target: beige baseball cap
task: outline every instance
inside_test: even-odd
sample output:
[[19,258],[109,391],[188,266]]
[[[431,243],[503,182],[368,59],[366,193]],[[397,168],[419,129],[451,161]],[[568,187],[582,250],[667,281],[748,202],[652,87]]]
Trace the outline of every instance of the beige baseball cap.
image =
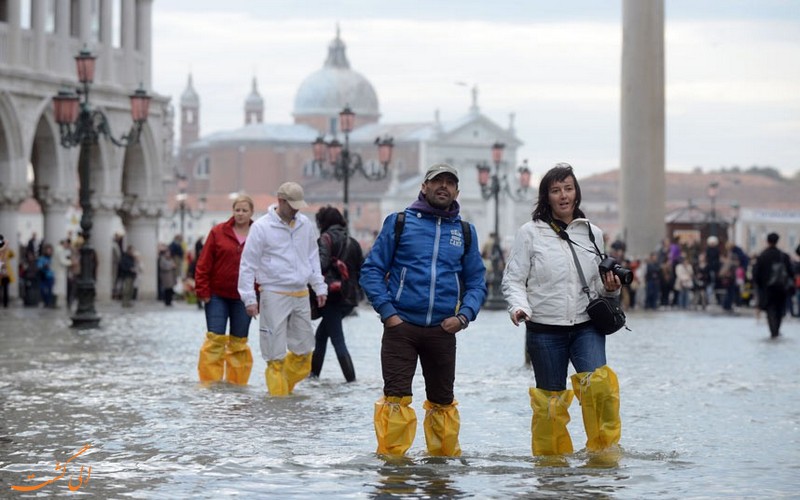
[[277,198],[286,200],[293,209],[298,210],[307,207],[308,205],[304,200],[304,192],[302,186],[295,182],[286,182],[280,186],[277,192]]
[[438,163],[431,166],[427,171],[425,177],[426,182],[431,180],[437,176],[441,174],[448,173],[454,176],[458,182],[458,171],[452,166],[448,164],[444,163]]

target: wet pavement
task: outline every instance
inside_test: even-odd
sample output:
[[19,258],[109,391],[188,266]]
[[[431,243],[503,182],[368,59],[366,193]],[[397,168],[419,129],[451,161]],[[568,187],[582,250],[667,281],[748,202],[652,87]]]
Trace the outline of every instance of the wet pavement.
[[608,337],[608,359],[620,378],[623,454],[616,468],[597,467],[581,449],[585,439],[579,405],[572,403],[570,430],[577,451],[558,466],[530,457],[530,409],[527,391],[533,376],[523,365],[523,330],[513,327],[504,312],[484,311],[459,338],[456,392],[462,419],[461,440],[463,456],[457,459],[427,458],[422,428],[424,389],[419,371],[414,383],[414,406],[421,424],[407,460],[388,462],[376,455],[372,419],[373,403],[380,395],[380,323],[367,306],[344,322],[358,380],[346,385],[330,346],[320,380],[300,382],[292,398],[267,398],[263,375],[265,364],[258,354],[256,322],[250,328],[256,363],[248,387],[198,385],[195,365],[205,329],[204,315],[192,305],[137,304],[131,309],[100,303],[101,329],[74,330],[65,311],[15,308],[0,311],[0,498],[84,496],[94,498],[303,498],[322,495],[338,498],[797,498],[800,482],[800,320],[787,318],[781,338],[770,340],[765,319],[746,309],[731,317],[720,312],[667,311],[629,313],[630,330]]

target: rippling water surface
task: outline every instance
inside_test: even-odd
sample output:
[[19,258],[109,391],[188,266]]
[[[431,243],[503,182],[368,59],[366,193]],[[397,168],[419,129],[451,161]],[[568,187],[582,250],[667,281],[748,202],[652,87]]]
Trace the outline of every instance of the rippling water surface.
[[[426,457],[422,427],[424,390],[420,372],[414,381],[415,407],[419,420],[418,436],[407,459],[387,462],[374,454],[373,404],[381,393],[379,358],[381,327],[375,315],[365,307],[344,323],[357,374],[357,383],[345,384],[331,346],[320,380],[299,383],[292,398],[267,398],[255,324],[250,327],[256,361],[248,387],[202,386],[196,382],[196,362],[205,327],[203,313],[180,303],[174,310],[142,307],[135,311],[104,310],[101,330],[73,331],[63,313],[11,309],[0,313],[0,498],[79,494],[101,498],[219,498],[227,496],[298,498],[323,495],[333,498],[688,498],[797,498],[800,485],[800,321],[786,320],[783,338],[770,342],[763,317],[758,324],[748,311],[737,317],[673,312],[630,315],[631,331],[608,337],[608,358],[620,379],[623,455],[617,467],[601,467],[580,450],[585,439],[579,405],[572,403],[570,430],[578,452],[559,465],[531,458],[529,388],[532,374],[523,367],[523,330],[514,328],[504,312],[485,311],[459,338],[456,390],[462,421],[460,440],[464,456],[454,459]],[[66,476],[31,492],[18,492],[11,485],[39,485],[66,470]],[[91,467],[91,477],[72,494],[68,484],[78,485],[80,466]],[[87,443],[92,447],[75,456]]]

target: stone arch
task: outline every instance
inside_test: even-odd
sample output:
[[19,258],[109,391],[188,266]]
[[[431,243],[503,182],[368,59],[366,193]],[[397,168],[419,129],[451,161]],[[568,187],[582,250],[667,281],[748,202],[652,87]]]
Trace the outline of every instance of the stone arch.
[[25,189],[26,175],[24,162],[19,161],[23,156],[23,146],[21,121],[8,92],[0,92],[0,188],[4,191]]
[[[15,252],[19,247],[19,206],[28,196],[25,163],[23,159],[23,146],[21,121],[17,110],[8,92],[4,91],[0,93],[0,232],[4,237],[8,245],[15,253],[10,262],[12,269],[16,269],[21,257]],[[17,297],[17,286],[10,286],[9,291],[11,297]]]
[[52,110],[46,108],[41,110],[38,120],[34,129],[28,157],[33,168],[32,192],[33,198],[38,202],[43,218],[43,240],[54,245],[66,236],[70,225],[69,215],[74,207],[77,196],[77,177],[72,156],[60,143],[60,132],[52,114]]

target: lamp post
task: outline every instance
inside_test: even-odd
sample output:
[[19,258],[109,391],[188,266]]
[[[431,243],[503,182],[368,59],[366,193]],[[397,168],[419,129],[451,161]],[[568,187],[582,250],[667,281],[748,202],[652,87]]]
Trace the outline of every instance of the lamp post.
[[94,328],[99,325],[100,319],[95,309],[95,254],[91,246],[91,234],[93,214],[90,169],[91,149],[98,145],[101,135],[117,146],[126,147],[137,143],[144,123],[147,119],[151,97],[140,87],[130,96],[131,112],[133,126],[128,134],[118,139],[113,137],[107,117],[101,110],[93,109],[90,102],[90,89],[94,77],[96,56],[85,48],[75,57],[77,68],[78,80],[82,86],[75,92],[71,90],[63,90],[53,97],[54,114],[60,130],[60,143],[64,148],[79,147],[79,197],[82,214],[80,224],[84,241],[80,251],[80,274],[76,281],[77,309],[72,318],[72,326],[76,328]]
[[711,236],[717,236],[718,229],[717,226],[717,220],[715,206],[716,199],[718,192],[719,183],[716,181],[712,181],[707,188],[707,195],[709,196],[711,209],[710,210],[710,226],[709,230]]
[[740,205],[736,200],[730,204],[732,211],[732,220],[730,241],[737,245],[737,225],[741,209]]
[[182,190],[175,197],[177,205],[172,217],[179,216],[180,229],[180,233],[182,241],[185,241],[185,222],[187,217],[193,220],[199,220],[204,215],[205,209],[205,204],[206,200],[204,196],[200,196],[198,199],[198,211],[196,214],[193,210],[187,203],[188,197],[187,193]]
[[492,160],[495,166],[494,174],[491,173],[491,167],[483,161],[477,165],[478,173],[478,180],[481,187],[481,194],[484,200],[494,199],[494,237],[492,242],[490,259],[491,267],[489,288],[485,306],[488,309],[505,309],[505,302],[500,289],[503,271],[505,266],[505,260],[500,242],[501,240],[499,229],[499,200],[501,191],[515,201],[520,201],[525,198],[531,181],[531,173],[526,160],[517,169],[519,176],[519,186],[513,191],[506,175],[501,176],[500,171],[505,145],[496,141],[491,147],[492,155]]
[[318,174],[323,178],[334,178],[338,181],[343,181],[343,213],[345,220],[349,222],[349,180],[359,171],[367,180],[374,181],[380,180],[386,177],[391,159],[393,144],[393,138],[387,136],[376,138],[375,143],[378,148],[379,168],[366,169],[360,155],[349,150],[349,135],[355,127],[355,114],[348,105],[339,114],[340,129],[344,135],[344,144],[340,143],[335,137],[327,143],[321,135],[312,143],[313,150],[312,175]]

